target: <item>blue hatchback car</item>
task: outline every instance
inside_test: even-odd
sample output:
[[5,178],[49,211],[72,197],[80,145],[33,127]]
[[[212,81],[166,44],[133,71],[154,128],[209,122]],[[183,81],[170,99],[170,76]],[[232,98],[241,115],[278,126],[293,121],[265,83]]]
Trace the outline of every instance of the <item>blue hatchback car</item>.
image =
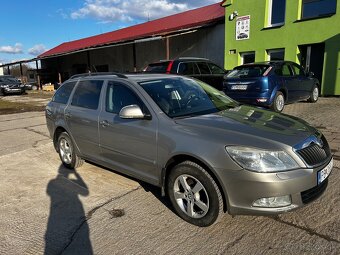
[[268,62],[254,63],[241,65],[236,67],[225,76],[223,90],[227,95],[237,101],[241,102],[270,108],[277,112],[281,112],[284,108],[285,104],[293,103],[298,101],[307,100],[314,103],[318,100],[320,82],[315,78],[311,72],[306,74],[303,68],[299,65],[293,62],[287,61],[270,61]]

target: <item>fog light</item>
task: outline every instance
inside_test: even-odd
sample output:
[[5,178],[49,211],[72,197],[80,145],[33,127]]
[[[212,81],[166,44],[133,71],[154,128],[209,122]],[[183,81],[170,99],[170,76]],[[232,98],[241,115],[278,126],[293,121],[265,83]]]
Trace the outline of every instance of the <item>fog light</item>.
[[267,98],[259,98],[255,100],[259,103],[263,103],[267,102]]
[[273,197],[265,198],[261,198],[255,201],[253,204],[254,207],[266,207],[271,208],[288,206],[291,205],[291,199],[290,195],[285,195],[287,196]]

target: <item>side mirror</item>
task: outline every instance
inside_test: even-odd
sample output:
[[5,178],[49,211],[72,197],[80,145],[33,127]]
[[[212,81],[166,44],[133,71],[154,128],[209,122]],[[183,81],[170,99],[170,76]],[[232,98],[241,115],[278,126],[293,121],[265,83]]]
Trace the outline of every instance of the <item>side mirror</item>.
[[137,105],[129,105],[124,107],[123,107],[119,113],[119,117],[123,119],[151,119],[151,115],[146,115],[142,112],[141,108]]

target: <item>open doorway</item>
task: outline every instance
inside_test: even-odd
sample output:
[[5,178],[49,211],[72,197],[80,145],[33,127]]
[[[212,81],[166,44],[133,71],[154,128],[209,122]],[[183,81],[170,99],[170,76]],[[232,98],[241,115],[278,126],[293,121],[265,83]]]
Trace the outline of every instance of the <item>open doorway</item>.
[[[306,72],[313,72],[315,77],[319,80],[321,86],[322,82],[322,76],[323,72],[324,58],[325,44],[323,43],[318,43],[316,44],[305,45],[301,45],[299,46],[300,54],[299,58],[301,64],[304,68]],[[321,88],[319,88],[319,91],[321,91]]]

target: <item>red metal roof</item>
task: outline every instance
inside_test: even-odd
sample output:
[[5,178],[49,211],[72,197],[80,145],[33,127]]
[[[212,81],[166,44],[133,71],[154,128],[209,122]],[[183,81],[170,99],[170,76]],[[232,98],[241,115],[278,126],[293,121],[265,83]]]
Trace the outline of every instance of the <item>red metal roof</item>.
[[173,32],[180,30],[193,28],[205,25],[224,18],[225,12],[224,7],[221,6],[219,2],[211,5],[169,16],[155,20],[106,33],[69,42],[63,43],[56,47],[38,56],[38,58],[43,58],[63,54],[88,48],[98,47],[99,46],[139,39],[147,37],[156,36]]

